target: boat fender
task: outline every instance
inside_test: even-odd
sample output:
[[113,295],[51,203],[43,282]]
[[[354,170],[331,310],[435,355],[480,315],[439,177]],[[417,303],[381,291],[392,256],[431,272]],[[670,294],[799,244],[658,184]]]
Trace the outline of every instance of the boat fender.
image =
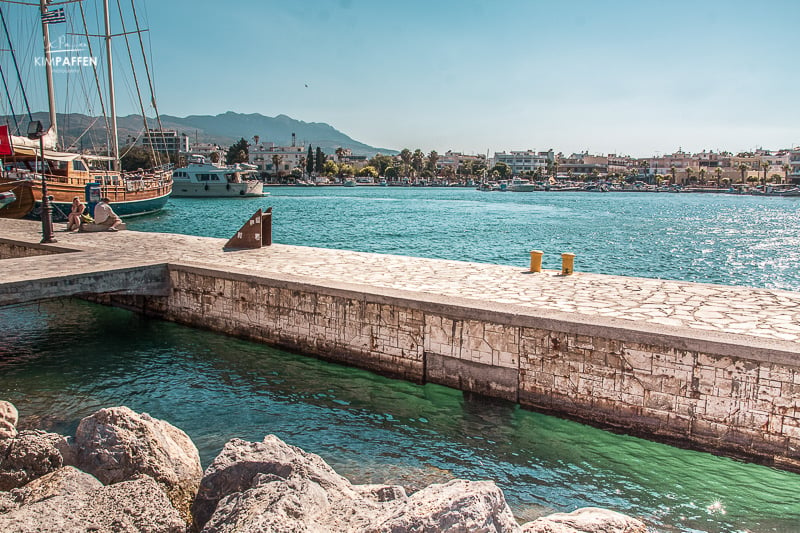
[[227,185],[226,183],[226,189],[229,190],[231,189],[230,184],[229,182]]
[[208,191],[209,190],[209,186],[207,183],[204,187],[204,190]]
[[240,190],[239,193],[240,195],[244,195],[245,193],[245,191],[244,190]]

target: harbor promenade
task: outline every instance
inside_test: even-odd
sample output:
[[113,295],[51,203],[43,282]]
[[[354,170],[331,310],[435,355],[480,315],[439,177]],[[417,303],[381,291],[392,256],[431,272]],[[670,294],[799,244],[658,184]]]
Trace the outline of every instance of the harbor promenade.
[[192,236],[128,231],[116,233],[68,233],[57,223],[57,245],[39,245],[40,225],[36,222],[0,219],[0,239],[63,253],[72,251],[76,253],[33,259],[20,259],[5,264],[2,285],[58,277],[66,278],[94,272],[176,263],[345,287],[360,286],[375,291],[400,291],[410,297],[444,301],[469,300],[480,308],[503,309],[545,318],[563,318],[612,327],[632,328],[699,339],[726,341],[733,345],[800,353],[800,293],[786,291],[691,283],[676,281],[602,275],[580,272],[580,250],[578,254],[576,274],[562,277],[557,270],[534,274],[518,267],[418,258],[276,244],[256,250],[222,251],[226,240]]
[[[521,405],[652,438],[800,470],[800,334],[800,293],[583,273],[578,249],[575,274],[567,277],[551,270],[536,274],[518,267],[374,254],[276,244],[256,250],[224,251],[225,239],[125,231],[114,233],[67,233],[57,224],[57,245],[40,245],[39,223],[0,219],[0,256],[47,254],[4,259],[0,293],[6,304],[70,294],[114,294],[120,297],[107,302],[143,309],[150,314],[422,382],[432,382],[515,401]],[[146,270],[137,294],[136,279],[126,273]],[[29,297],[13,299],[7,295],[25,287]],[[93,288],[86,280],[104,280]]]

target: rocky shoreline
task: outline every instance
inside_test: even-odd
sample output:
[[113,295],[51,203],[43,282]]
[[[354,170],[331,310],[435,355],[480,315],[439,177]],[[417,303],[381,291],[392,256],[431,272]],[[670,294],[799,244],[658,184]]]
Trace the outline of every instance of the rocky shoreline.
[[589,508],[542,517],[522,525],[516,522],[501,490],[491,481],[453,480],[443,484],[433,484],[410,495],[399,485],[353,485],[319,458],[268,434],[261,443],[232,439],[203,473],[197,449],[187,434],[166,422],[122,407],[102,409],[81,421],[73,438],[37,430],[17,431],[18,412],[10,402],[0,401],[0,531],[31,532],[123,532],[216,533],[289,531],[338,532],[491,532],[578,533],[645,533],[649,529],[639,520],[608,510]]

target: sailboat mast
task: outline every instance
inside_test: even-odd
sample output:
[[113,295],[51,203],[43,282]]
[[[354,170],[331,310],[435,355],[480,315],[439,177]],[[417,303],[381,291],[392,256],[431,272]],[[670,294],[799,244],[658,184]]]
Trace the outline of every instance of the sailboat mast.
[[42,29],[44,46],[46,78],[48,97],[50,128],[54,137],[57,138],[57,126],[56,113],[55,94],[52,67],[51,58],[51,47],[49,35],[49,28],[44,16],[47,12],[47,6],[50,0],[40,0],[40,10],[42,17]]
[[105,34],[108,77],[109,103],[109,109],[111,121],[111,137],[110,156],[113,157],[113,170],[119,170],[119,151],[117,127],[117,120],[115,102],[115,95],[112,62],[111,35],[109,9],[108,0],[104,0]]

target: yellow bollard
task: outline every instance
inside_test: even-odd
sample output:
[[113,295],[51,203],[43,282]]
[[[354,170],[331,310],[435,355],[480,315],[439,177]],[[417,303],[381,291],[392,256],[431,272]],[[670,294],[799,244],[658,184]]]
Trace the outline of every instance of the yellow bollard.
[[562,275],[566,276],[568,275],[572,275],[574,271],[574,262],[575,254],[569,253],[562,253]]
[[542,260],[543,252],[538,250],[531,250],[530,253],[530,272],[537,272],[535,273],[541,272],[542,264]]

